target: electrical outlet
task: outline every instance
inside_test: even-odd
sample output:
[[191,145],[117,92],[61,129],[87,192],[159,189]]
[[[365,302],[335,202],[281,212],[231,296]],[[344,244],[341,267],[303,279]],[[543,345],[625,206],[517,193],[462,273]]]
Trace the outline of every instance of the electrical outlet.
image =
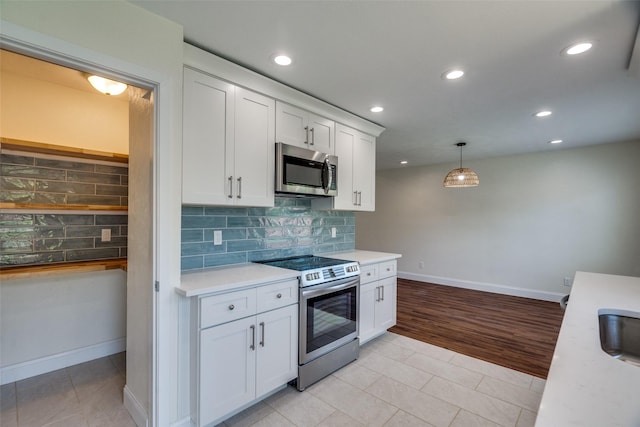
[[101,229],[101,242],[110,242],[111,240],[111,229]]
[[565,277],[563,281],[563,285],[567,287],[571,287],[572,285],[572,281],[571,277]]
[[221,245],[222,243],[222,230],[214,230],[214,234],[213,232],[214,238],[214,245]]
[[418,265],[419,269],[423,269],[424,267],[424,261],[419,261]]
[[332,238],[336,238],[336,231],[337,233],[336,227],[332,227],[331,230],[331,236]]

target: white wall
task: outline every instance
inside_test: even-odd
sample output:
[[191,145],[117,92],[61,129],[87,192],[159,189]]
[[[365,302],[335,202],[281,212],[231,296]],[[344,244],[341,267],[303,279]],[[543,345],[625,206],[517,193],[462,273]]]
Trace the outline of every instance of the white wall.
[[375,213],[357,213],[356,218],[356,248],[402,253],[398,268],[401,277],[553,300],[570,291],[562,285],[564,277],[573,277],[577,270],[611,274],[640,276],[640,142],[636,141],[465,162],[465,166],[475,169],[480,178],[480,187],[446,190],[441,184],[446,173],[458,165],[452,164],[379,171],[377,175],[377,209]]
[[115,153],[127,154],[129,141],[128,136],[128,100],[126,96],[110,97],[97,92],[93,93],[74,89],[69,87],[7,72],[3,72],[0,79],[0,90],[2,94],[0,102],[0,136],[7,138]]
[[0,285],[0,332],[2,337],[0,351],[0,369],[2,384],[82,362],[99,356],[125,350],[126,318],[126,274],[122,269],[97,272],[59,275],[42,278],[27,278],[2,281]]
[[[178,412],[179,400],[177,389],[177,317],[178,297],[172,288],[180,281],[181,139],[181,104],[183,40],[182,27],[124,1],[57,1],[0,2],[1,30],[3,41],[19,51],[55,59],[65,58],[65,62],[88,71],[97,71],[121,80],[140,85],[151,83],[158,88],[155,99],[156,110],[154,131],[156,136],[152,165],[155,186],[153,212],[153,237],[154,265],[137,268],[152,268],[154,277],[160,284],[160,292],[154,293],[153,283],[128,283],[129,287],[138,286],[140,300],[129,300],[130,312],[135,314],[135,318],[128,318],[127,336],[136,347],[135,357],[127,357],[127,383],[125,393],[125,403],[139,425],[169,425],[185,415]],[[149,307],[154,307],[153,313],[149,313]]]

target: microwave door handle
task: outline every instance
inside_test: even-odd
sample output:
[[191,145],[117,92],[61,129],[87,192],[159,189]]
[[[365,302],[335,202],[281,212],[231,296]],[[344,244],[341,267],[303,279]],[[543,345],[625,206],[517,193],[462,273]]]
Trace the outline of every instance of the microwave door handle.
[[322,177],[322,186],[325,193],[327,195],[332,184],[332,179],[331,166],[329,160],[330,159],[325,159],[324,164],[323,162]]

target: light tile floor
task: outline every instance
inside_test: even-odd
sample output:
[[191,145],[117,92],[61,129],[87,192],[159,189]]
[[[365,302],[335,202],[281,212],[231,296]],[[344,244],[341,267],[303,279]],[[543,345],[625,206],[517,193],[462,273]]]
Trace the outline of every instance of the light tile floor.
[[0,426],[8,427],[137,427],[122,403],[126,375],[125,370],[125,352],[110,356],[98,359],[20,381],[2,385],[0,397]]
[[545,383],[542,379],[392,333],[387,334],[363,346],[359,359],[301,393],[289,387],[225,421],[221,426],[236,427],[246,426],[273,427],[298,426],[345,427],[368,426],[403,427],[418,426],[451,427],[533,426]]
[[[533,426],[545,381],[541,379],[395,334],[387,333],[381,337],[363,346],[359,359],[301,393],[289,387],[227,420],[222,426],[284,427],[289,426],[355,427],[360,426],[423,426],[448,427]],[[0,426],[5,427],[95,427],[136,427],[122,403],[122,391],[125,383],[124,352],[36,377],[2,386],[1,393]]]

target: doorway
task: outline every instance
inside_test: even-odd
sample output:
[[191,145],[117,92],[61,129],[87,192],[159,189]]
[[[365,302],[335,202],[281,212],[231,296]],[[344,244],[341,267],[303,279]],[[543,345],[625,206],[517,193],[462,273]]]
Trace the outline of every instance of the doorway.
[[[155,225],[154,148],[155,144],[154,127],[155,110],[154,103],[154,88],[129,79],[125,76],[118,76],[111,73],[109,77],[135,84],[128,89],[128,99],[127,126],[129,161],[127,211],[128,223],[122,227],[127,228],[128,244],[125,253],[127,260],[125,293],[126,351],[127,378],[124,391],[125,403],[138,425],[145,424],[152,416],[151,412],[153,391],[153,359],[152,354],[154,299],[152,284],[155,276]],[[79,63],[75,69],[59,65],[54,58],[52,62],[43,61],[42,65],[47,67],[54,65],[61,76],[69,72],[74,73],[76,81],[79,74],[84,74],[90,71],[98,74],[100,70],[85,68]],[[80,147],[89,151],[96,151],[95,147]],[[94,208],[86,216],[95,215]],[[36,211],[23,207],[22,211]],[[73,81],[66,81],[65,85],[71,85]],[[38,141],[46,145],[48,141]],[[40,57],[31,59],[41,61]]]

